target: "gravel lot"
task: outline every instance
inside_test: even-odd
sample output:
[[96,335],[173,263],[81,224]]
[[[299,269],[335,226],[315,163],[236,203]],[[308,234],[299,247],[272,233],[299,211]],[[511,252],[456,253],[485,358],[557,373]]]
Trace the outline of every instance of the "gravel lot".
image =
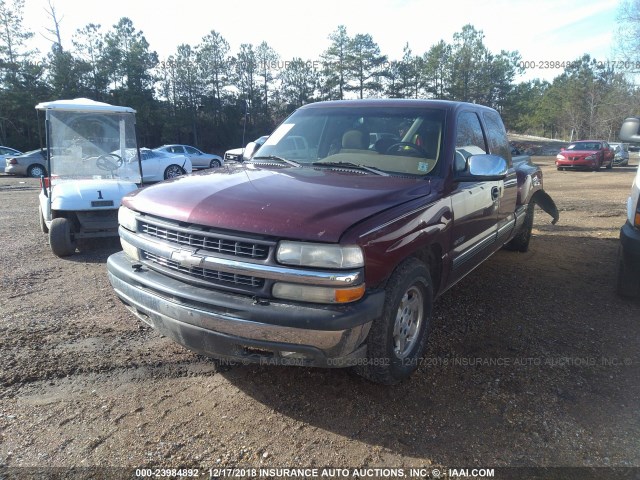
[[640,467],[640,302],[620,300],[613,292],[618,234],[638,158],[633,154],[630,167],[598,172],[556,172],[552,157],[533,157],[545,173],[545,187],[562,212],[556,226],[538,209],[530,251],[524,254],[500,251],[436,303],[433,331],[424,362],[411,380],[394,387],[375,386],[345,371],[244,365],[220,372],[209,359],[194,354],[142,325],[119,303],[108,282],[105,265],[108,255],[120,249],[117,240],[87,243],[79,254],[64,260],[53,256],[37,219],[38,180],[0,174],[0,280],[3,294],[0,306],[0,468],[35,466],[185,467],[206,470],[220,466],[263,467],[416,467],[587,466]]

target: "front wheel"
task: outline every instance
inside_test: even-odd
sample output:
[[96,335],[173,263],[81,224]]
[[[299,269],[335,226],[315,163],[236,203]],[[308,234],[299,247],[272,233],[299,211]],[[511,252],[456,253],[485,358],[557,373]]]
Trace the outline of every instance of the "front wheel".
[[64,257],[69,256],[75,253],[76,244],[72,230],[72,226],[70,221],[66,218],[60,217],[52,220],[49,230],[49,239],[51,248],[54,254],[59,257]]
[[164,173],[164,179],[171,179],[185,174],[186,173],[184,169],[178,165],[173,164],[167,167]]
[[209,167],[212,168],[216,168],[221,166],[221,162],[220,161],[216,159],[212,159],[210,162]]
[[395,384],[409,377],[417,368],[421,357],[425,349],[431,320],[433,290],[429,271],[423,263],[413,257],[402,263],[392,275],[387,284],[385,299],[382,315],[373,322],[367,340],[367,358],[363,359],[363,364],[356,367],[356,372],[371,381],[388,385]]

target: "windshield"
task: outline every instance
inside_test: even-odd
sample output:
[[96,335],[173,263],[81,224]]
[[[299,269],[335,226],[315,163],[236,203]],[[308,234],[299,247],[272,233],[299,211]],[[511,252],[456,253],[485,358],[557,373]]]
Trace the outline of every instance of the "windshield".
[[573,144],[572,144],[567,147],[567,150],[574,150],[578,151],[583,150],[585,151],[598,150],[600,149],[600,144],[597,142],[577,142]]
[[291,160],[299,163],[332,166],[339,164],[368,167],[390,173],[418,175],[425,175],[434,170],[441,156],[444,127],[444,111],[403,106],[385,107],[348,107],[331,105],[326,107],[315,107],[298,110],[279,126],[253,157],[258,162],[263,158]]
[[51,157],[51,175],[61,179],[67,178],[78,179],[82,178],[103,179],[113,178],[127,180],[140,183],[140,172],[136,146],[135,127],[135,118],[133,113],[109,113],[90,111],[47,110],[47,115],[50,125],[48,141]]

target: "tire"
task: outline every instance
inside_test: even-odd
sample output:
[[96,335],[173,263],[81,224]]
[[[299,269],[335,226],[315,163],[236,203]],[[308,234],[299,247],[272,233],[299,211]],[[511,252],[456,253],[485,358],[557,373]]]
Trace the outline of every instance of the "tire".
[[178,165],[172,164],[166,168],[164,174],[164,178],[165,180],[175,178],[179,176],[183,175],[186,173],[184,169]]
[[51,248],[54,254],[59,257],[64,257],[69,256],[75,253],[76,243],[73,235],[71,222],[66,218],[61,217],[53,219],[51,223],[49,231],[49,240]]
[[525,214],[525,219],[520,231],[516,235],[516,236],[503,246],[504,249],[512,251],[527,252],[532,234],[532,230],[535,212],[535,203],[530,201],[527,207],[527,210]]
[[598,163],[593,169],[594,172],[596,172],[600,171],[602,164],[603,163],[599,162]]
[[39,224],[41,231],[46,234],[50,232],[47,226],[40,206],[38,208]]
[[210,161],[209,168],[217,168],[221,166],[221,162],[220,161],[216,159],[213,159]]
[[606,168],[607,170],[611,170],[613,167],[613,161],[610,161]]
[[34,178],[39,178],[43,175],[46,175],[46,171],[45,167],[39,164],[33,164],[28,168],[27,173],[28,176]]
[[355,372],[373,382],[389,385],[395,384],[409,377],[418,367],[419,361],[425,349],[431,321],[433,291],[429,272],[425,264],[414,258],[409,258],[399,265],[387,283],[385,299],[382,316],[373,321],[367,340],[367,357],[362,365],[355,367]]
[[636,297],[640,297],[640,262],[634,263],[634,258],[624,251],[623,246],[619,244],[616,265],[617,265],[616,278],[616,291],[618,295],[628,298]]

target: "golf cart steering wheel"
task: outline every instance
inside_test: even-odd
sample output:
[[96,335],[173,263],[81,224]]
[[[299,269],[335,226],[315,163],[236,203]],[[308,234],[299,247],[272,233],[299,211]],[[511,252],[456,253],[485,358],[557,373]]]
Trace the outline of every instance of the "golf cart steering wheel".
[[388,154],[395,153],[393,152],[399,153],[402,147],[407,147],[417,152],[420,156],[427,157],[427,152],[421,147],[413,143],[409,142],[398,142],[393,144],[387,148],[385,153]]
[[96,161],[96,166],[102,170],[111,171],[118,169],[123,163],[122,159],[119,155],[112,153],[104,154],[99,156]]

